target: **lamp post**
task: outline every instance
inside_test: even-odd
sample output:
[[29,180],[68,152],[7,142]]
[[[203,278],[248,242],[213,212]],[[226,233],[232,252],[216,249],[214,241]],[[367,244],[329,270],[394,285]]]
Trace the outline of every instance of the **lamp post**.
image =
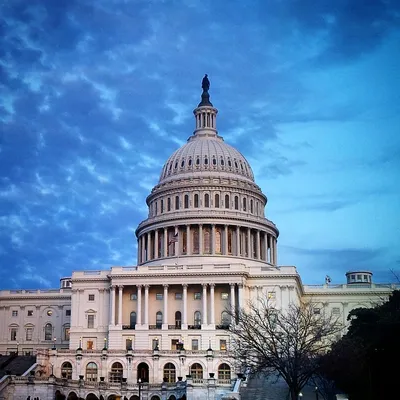
[[19,351],[19,341],[17,341],[16,343],[17,349],[16,354],[18,357]]
[[315,388],[315,394],[316,400],[319,400],[318,389],[317,385]]
[[51,349],[56,350],[56,343],[57,339],[55,336],[53,339],[53,348]]
[[139,400],[142,400],[141,395],[141,389],[142,381],[140,377],[138,380],[139,396]]

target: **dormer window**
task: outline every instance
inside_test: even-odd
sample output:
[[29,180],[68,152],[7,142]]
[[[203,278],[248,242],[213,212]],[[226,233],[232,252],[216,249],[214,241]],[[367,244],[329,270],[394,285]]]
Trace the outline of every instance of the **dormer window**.
[[208,165],[208,159],[209,158],[205,157],[204,162],[205,165]]
[[181,162],[181,167],[183,168],[185,164],[185,160],[183,158]]
[[192,160],[190,157],[188,161],[188,166],[191,167],[192,165]]

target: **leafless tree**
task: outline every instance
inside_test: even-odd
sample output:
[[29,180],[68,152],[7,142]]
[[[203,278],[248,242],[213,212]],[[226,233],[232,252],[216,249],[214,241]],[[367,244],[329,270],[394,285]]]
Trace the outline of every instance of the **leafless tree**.
[[271,306],[270,301],[261,299],[248,304],[248,308],[230,312],[233,323],[229,327],[232,337],[231,349],[234,356],[243,368],[250,368],[253,373],[261,373],[271,376],[281,376],[286,382],[290,391],[291,400],[298,400],[298,396],[301,390],[314,374],[318,367],[318,357],[327,351],[338,334],[343,328],[338,317],[332,315],[312,302],[293,304],[281,311]]

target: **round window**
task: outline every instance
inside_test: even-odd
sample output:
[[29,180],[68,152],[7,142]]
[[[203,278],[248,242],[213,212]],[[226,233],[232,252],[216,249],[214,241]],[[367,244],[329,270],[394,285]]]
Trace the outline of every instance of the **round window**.
[[48,310],[47,313],[48,316],[51,316],[53,314],[52,310]]

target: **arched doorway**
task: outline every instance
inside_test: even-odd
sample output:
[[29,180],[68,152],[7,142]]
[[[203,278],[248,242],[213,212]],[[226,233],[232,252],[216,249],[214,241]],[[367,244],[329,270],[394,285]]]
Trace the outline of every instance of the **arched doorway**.
[[67,400],[78,400],[78,397],[76,393],[75,392],[71,392],[71,394],[70,392],[67,398]]
[[58,390],[55,393],[55,400],[65,400],[66,398],[67,397]]
[[129,400],[139,400],[139,397],[136,395],[134,395],[130,397]]
[[159,396],[155,395],[154,394],[151,398],[151,400],[161,400]]
[[149,382],[149,366],[145,363],[143,362],[139,364],[137,368],[137,375],[138,379],[141,379],[141,382]]
[[95,394],[91,393],[86,396],[86,400],[99,400],[97,396]]

